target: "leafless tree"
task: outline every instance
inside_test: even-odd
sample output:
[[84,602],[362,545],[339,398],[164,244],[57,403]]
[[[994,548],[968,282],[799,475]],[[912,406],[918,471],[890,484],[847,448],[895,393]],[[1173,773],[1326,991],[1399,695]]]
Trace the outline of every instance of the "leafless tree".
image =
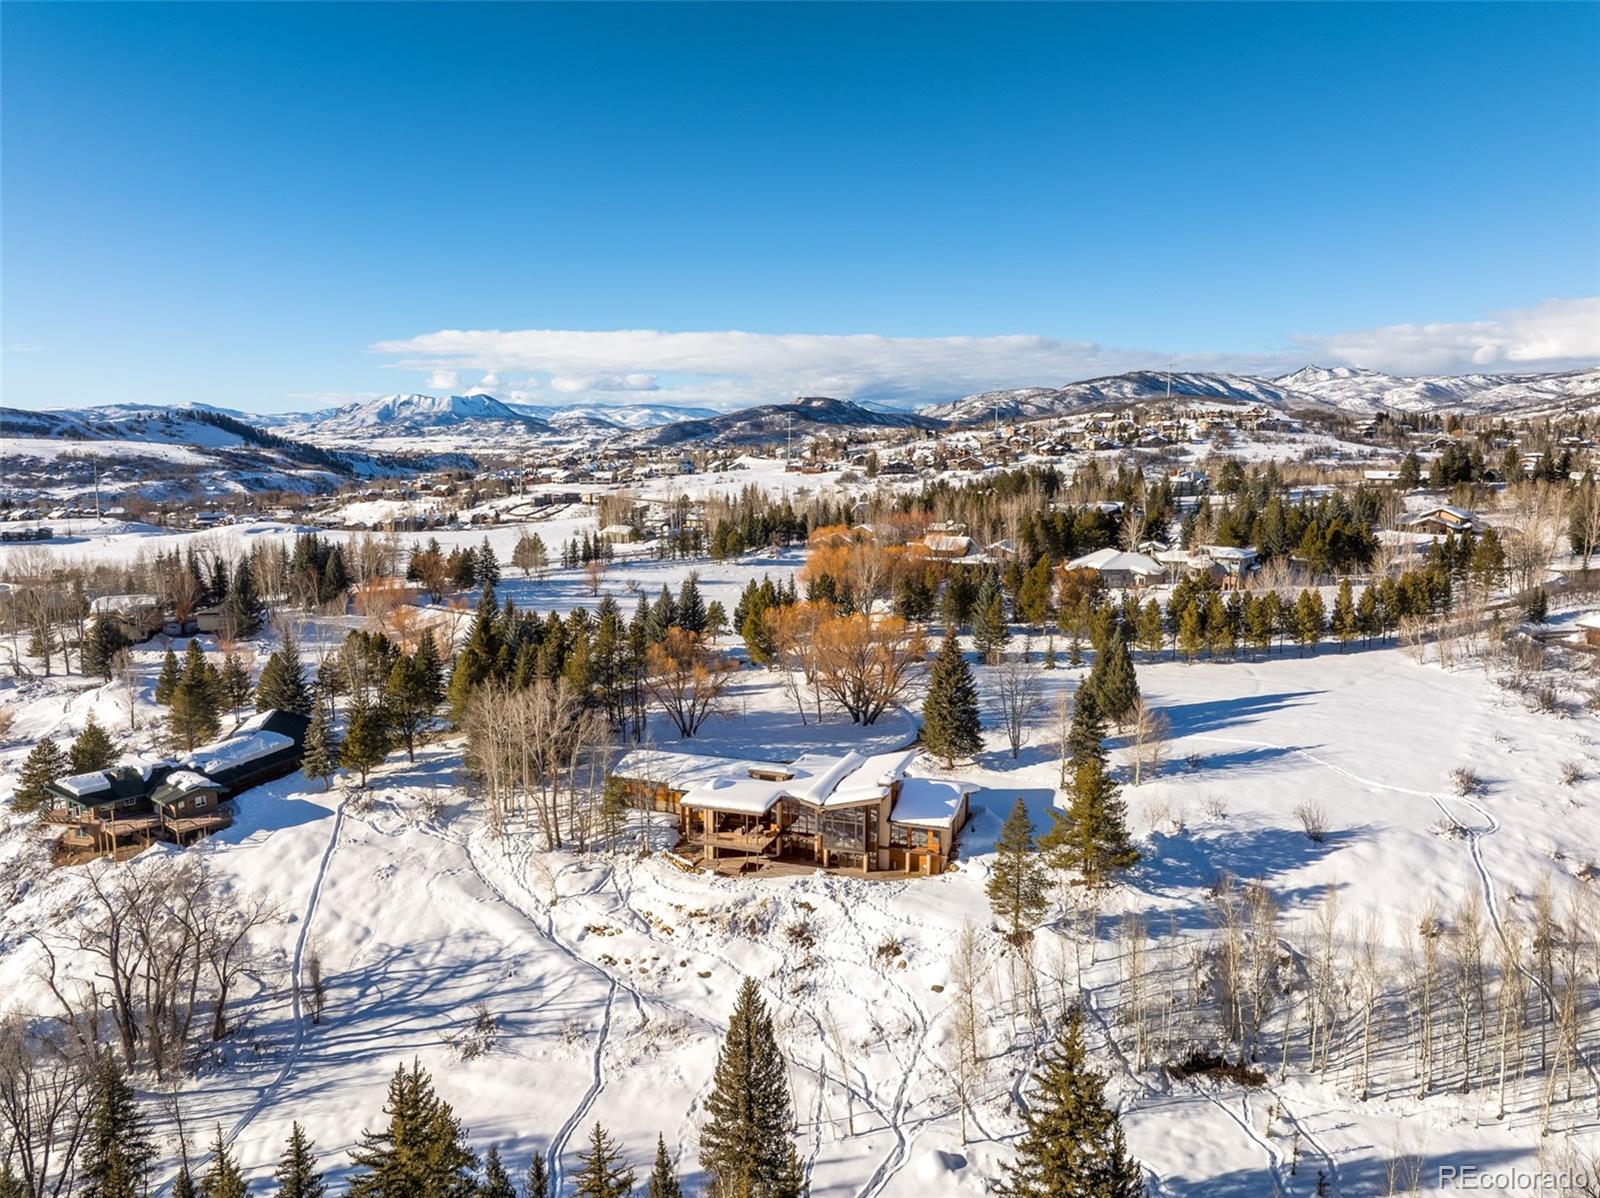
[[995,703],[1006,735],[1011,757],[1016,759],[1025,740],[1029,723],[1040,704],[1043,674],[1041,665],[1031,660],[1031,644],[1026,638],[1019,653],[1005,656],[989,672],[993,681]]
[[27,1198],[58,1198],[72,1191],[76,1153],[86,1132],[92,1100],[92,1058],[64,1025],[54,1019],[37,1028],[19,1013],[0,1020],[0,1133],[7,1150],[0,1159],[0,1167],[12,1172]]
[[1140,786],[1146,774],[1153,775],[1157,774],[1166,758],[1170,743],[1170,722],[1164,714],[1150,706],[1142,696],[1136,703],[1131,715],[1128,754],[1133,772],[1133,785]]
[[652,696],[684,738],[693,737],[704,722],[721,708],[723,696],[738,666],[732,659],[707,647],[696,634],[681,628],[669,628],[663,640],[647,648],[644,681]]

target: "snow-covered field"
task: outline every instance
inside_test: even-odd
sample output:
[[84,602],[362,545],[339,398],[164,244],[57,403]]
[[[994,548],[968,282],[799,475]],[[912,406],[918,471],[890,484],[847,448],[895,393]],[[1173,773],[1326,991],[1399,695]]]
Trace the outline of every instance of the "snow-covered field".
[[[666,844],[668,829],[640,826],[635,844],[587,856],[539,851],[530,830],[495,838],[464,792],[458,740],[446,739],[378,770],[365,797],[291,776],[243,796],[235,825],[195,850],[236,888],[272,896],[282,911],[263,942],[271,962],[240,1007],[241,1027],[182,1084],[186,1124],[219,1122],[256,1178],[266,1176],[293,1119],[301,1120],[338,1172],[359,1131],[375,1119],[394,1063],[415,1055],[430,1067],[481,1150],[495,1143],[516,1162],[546,1151],[571,1172],[576,1132],[599,1118],[643,1167],[658,1130],[693,1174],[698,1110],[739,977],[757,977],[778,1013],[814,1195],[980,1195],[1008,1153],[1036,1041],[983,891],[1000,822],[1019,795],[1042,832],[1057,791],[1048,695],[1016,761],[997,732],[967,776],[979,786],[956,871],[938,878],[867,882],[826,875],[752,881],[689,874],[646,847]],[[1075,946],[1070,919],[1041,930],[1034,945],[1039,1003],[1052,1016],[1083,977],[1097,1058],[1122,1106],[1131,1146],[1164,1196],[1311,1194],[1320,1170],[1338,1195],[1384,1193],[1389,1159],[1403,1149],[1436,1164],[1533,1167],[1540,1153],[1534,1080],[1497,1116],[1492,1091],[1413,1098],[1399,1061],[1383,1066],[1376,1095],[1358,1102],[1351,1060],[1322,1076],[1296,1071],[1257,1090],[1176,1081],[1154,1069],[1134,1071],[1112,1031],[1124,966],[1115,917],[1129,911],[1195,945],[1209,934],[1210,889],[1221,871],[1269,886],[1282,908],[1285,949],[1304,951],[1320,898],[1334,891],[1350,923],[1374,916],[1390,963],[1431,899],[1445,912],[1476,895],[1493,925],[1524,919],[1543,880],[1563,909],[1600,861],[1600,749],[1594,717],[1535,714],[1472,666],[1445,671],[1392,648],[1342,653],[1327,645],[1319,654],[1217,664],[1139,663],[1143,694],[1173,721],[1172,758],[1158,778],[1123,790],[1144,860],[1106,901],[1094,934]],[[45,1007],[32,934],[61,924],[83,898],[84,869],[49,870],[35,832],[16,820],[0,840],[8,903],[0,917],[0,991],[7,1006]],[[774,675],[742,672],[730,709],[687,748],[782,760],[811,749],[862,748],[862,732],[836,720],[802,727]],[[16,711],[0,794],[8,793],[25,748],[41,735],[71,736],[93,709],[110,729],[128,728],[127,694],[120,683],[98,686],[78,678],[0,682],[0,702]],[[963,1147],[949,1064],[951,947],[966,920],[978,928],[991,985],[984,999],[987,1072]],[[801,560],[794,552],[697,565],[707,596],[730,606],[749,578],[786,576]],[[595,601],[574,571],[506,583],[520,607],[567,609]],[[625,607],[685,573],[685,563],[619,562],[603,584]],[[1588,1090],[1557,1108],[1551,1145],[1570,1132],[1595,1152],[1596,1102]],[[330,981],[327,1018],[313,1026],[298,1005],[306,959],[315,950]],[[159,642],[141,649],[136,741],[151,739]],[[128,529],[84,542],[86,555],[119,555],[170,537]],[[482,1003],[500,1028],[491,1051],[469,1060],[457,1048]],[[904,744],[916,733],[911,715],[891,714],[866,739],[877,750]],[[1294,809],[1306,799],[1322,805],[1331,828],[1320,844],[1305,837]],[[1482,795],[1457,796],[1449,772],[1467,765],[1487,782]],[[293,531],[263,526],[189,535],[245,539]],[[1082,666],[1046,674],[1051,691],[1076,685]],[[159,871],[173,850],[152,848],[132,868]],[[176,1152],[170,1103],[160,1107],[169,1165]],[[1583,761],[1587,780],[1562,786],[1560,768]],[[505,556],[519,529],[488,533]]]

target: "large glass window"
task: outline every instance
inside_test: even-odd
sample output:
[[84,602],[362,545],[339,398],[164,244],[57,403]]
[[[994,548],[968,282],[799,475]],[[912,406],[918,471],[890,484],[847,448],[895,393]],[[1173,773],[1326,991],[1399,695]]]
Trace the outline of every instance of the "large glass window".
[[823,847],[831,851],[844,851],[864,853],[866,848],[866,830],[865,811],[861,809],[824,812],[822,818]]

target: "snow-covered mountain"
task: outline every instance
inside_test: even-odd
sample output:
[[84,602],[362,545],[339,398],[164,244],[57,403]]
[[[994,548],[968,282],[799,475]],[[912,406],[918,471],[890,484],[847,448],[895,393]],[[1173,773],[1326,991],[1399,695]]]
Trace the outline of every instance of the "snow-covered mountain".
[[719,414],[717,410],[703,407],[648,403],[547,405],[507,403],[506,406],[516,411],[542,420],[557,428],[588,425],[629,429],[643,429],[687,421],[713,418]]
[[1107,405],[1145,402],[1164,398],[1169,392],[1174,399],[1197,399],[1256,404],[1287,408],[1297,403],[1317,403],[1313,397],[1298,395],[1270,380],[1244,375],[1198,372],[1137,371],[1072,383],[1059,388],[1022,388],[979,393],[953,402],[919,409],[921,414],[957,424],[976,423],[992,419],[1023,420],[1062,415]]
[[[1175,399],[1263,404],[1277,408],[1331,408],[1362,416],[1385,410],[1398,413],[1539,414],[1577,407],[1600,406],[1600,369],[1556,374],[1491,374],[1403,377],[1352,367],[1327,368],[1310,365],[1276,378],[1224,373],[1188,372],[1170,374],[1170,394]],[[1164,371],[1138,371],[1077,382],[1058,388],[1040,387],[983,392],[949,403],[920,408],[920,413],[959,424],[977,424],[990,419],[1027,420],[1068,414],[1107,405],[1152,402],[1167,397],[1169,377]]]
[[797,439],[887,428],[937,430],[946,422],[923,414],[874,410],[850,401],[826,397],[801,397],[791,403],[764,405],[716,415],[707,419],[685,421],[648,431],[636,440],[643,446],[664,446],[693,443],[732,445],[779,444],[792,434]]
[[409,393],[362,401],[292,419],[283,424],[284,431],[322,441],[358,442],[417,437],[447,431],[487,440],[529,436],[549,431],[547,422],[518,411],[486,394],[435,396]]
[[1525,414],[1557,411],[1572,406],[1590,407],[1600,403],[1600,369],[1552,374],[1486,374],[1402,377],[1354,367],[1322,367],[1310,365],[1271,381],[1276,385],[1354,413],[1369,414],[1374,412],[1488,414],[1515,412]]

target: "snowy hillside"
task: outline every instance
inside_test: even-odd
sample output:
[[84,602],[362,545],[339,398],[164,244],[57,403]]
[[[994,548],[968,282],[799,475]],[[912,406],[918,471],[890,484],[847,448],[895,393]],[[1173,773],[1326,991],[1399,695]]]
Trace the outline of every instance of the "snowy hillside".
[[840,434],[855,430],[886,429],[919,429],[933,431],[943,427],[944,421],[923,414],[877,410],[847,400],[825,397],[802,397],[791,403],[759,406],[726,413],[706,419],[681,422],[658,429],[638,438],[641,445],[660,446],[695,443],[726,445],[755,445],[780,443],[791,433],[798,439],[824,434]]
[[716,410],[702,407],[643,403],[549,405],[515,404],[509,403],[505,405],[516,411],[545,421],[558,428],[593,424],[630,429],[643,429],[693,420],[709,419],[719,414]]
[[409,393],[362,401],[287,422],[284,427],[289,432],[323,441],[354,441],[419,436],[443,431],[466,432],[490,440],[513,436],[523,437],[548,431],[546,422],[513,409],[486,394],[435,396]]
[[954,402],[920,409],[921,414],[959,424],[979,423],[990,419],[1023,420],[1062,415],[1103,406],[1158,400],[1167,397],[1268,405],[1278,408],[1317,403],[1317,399],[1296,393],[1272,381],[1243,375],[1197,372],[1140,371],[1076,382],[1060,388],[1030,388],[994,391],[968,396]]
[[1271,381],[1289,391],[1310,396],[1350,412],[1367,414],[1382,410],[1406,413],[1456,413],[1464,415],[1510,413],[1531,414],[1557,411],[1571,406],[1590,407],[1600,403],[1600,370],[1576,371],[1558,374],[1485,374],[1402,377],[1351,367],[1326,368],[1310,365]]

